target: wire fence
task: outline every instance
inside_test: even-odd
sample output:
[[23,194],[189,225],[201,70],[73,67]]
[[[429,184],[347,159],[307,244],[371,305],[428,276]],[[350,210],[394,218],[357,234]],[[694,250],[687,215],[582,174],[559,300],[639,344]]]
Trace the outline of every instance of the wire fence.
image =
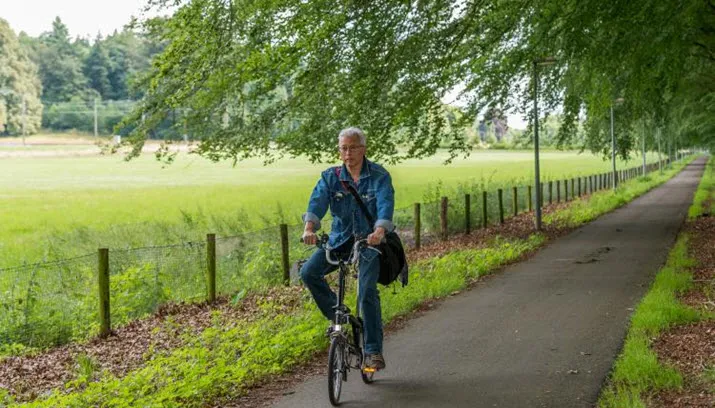
[[[0,270],[0,354],[4,345],[20,344],[29,347],[45,347],[102,333],[109,327],[116,327],[155,312],[161,305],[170,302],[194,302],[226,295],[240,294],[266,287],[290,283],[289,266],[297,261],[308,257],[312,249],[304,246],[298,240],[303,228],[303,224],[283,225],[232,236],[218,237],[208,234],[206,240],[171,245],[109,250],[103,262],[101,252],[58,261],[26,265]],[[393,219],[407,248],[415,248],[454,234],[501,223],[517,214],[533,210],[536,189],[531,185],[481,184],[474,186],[464,186],[455,193],[419,204],[395,209]],[[573,200],[580,196],[611,187],[613,182],[612,172],[582,177],[543,181],[542,186],[542,205]],[[617,178],[623,181],[642,175],[639,167],[620,171]],[[658,162],[647,165],[647,172],[659,170]],[[101,306],[106,301],[108,309],[105,314]]]
[[0,286],[2,290],[0,300],[0,345],[18,343],[27,346],[37,346],[63,343],[76,337],[78,333],[91,331],[93,322],[98,322],[96,306],[97,300],[96,279],[97,257],[95,253],[69,259],[39,264],[35,264],[4,270],[0,274]]
[[193,301],[204,299],[206,295],[206,242],[187,242],[182,244],[109,251],[109,288],[111,311],[110,317],[113,324],[120,325],[155,312],[160,305],[168,302]]

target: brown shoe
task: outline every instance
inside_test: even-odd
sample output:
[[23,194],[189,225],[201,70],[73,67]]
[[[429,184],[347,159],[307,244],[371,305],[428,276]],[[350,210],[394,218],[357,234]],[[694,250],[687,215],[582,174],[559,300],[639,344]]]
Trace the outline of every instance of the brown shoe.
[[365,368],[375,370],[383,370],[386,366],[385,359],[381,353],[377,353],[373,354],[366,355],[365,364]]

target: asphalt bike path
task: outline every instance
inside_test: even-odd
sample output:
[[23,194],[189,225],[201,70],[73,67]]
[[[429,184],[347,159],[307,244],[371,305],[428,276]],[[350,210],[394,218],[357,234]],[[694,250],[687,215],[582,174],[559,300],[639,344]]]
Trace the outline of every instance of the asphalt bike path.
[[[705,167],[706,159],[699,158],[666,183],[622,207],[550,243],[526,261],[513,265],[462,294],[448,298],[433,310],[410,321],[406,326],[385,339],[384,352],[388,368],[376,374],[373,385],[363,385],[358,372],[352,370],[342,390],[341,407],[593,407],[623,343],[631,314],[648,289],[656,273],[664,263],[684,220]],[[329,407],[326,375],[312,377],[290,390],[274,407]]]

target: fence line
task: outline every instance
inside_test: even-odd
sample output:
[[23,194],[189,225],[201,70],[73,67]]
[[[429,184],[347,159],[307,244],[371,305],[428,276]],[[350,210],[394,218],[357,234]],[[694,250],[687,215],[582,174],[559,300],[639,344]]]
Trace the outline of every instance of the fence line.
[[[17,342],[31,346],[41,345],[49,330],[56,330],[70,338],[87,335],[98,329],[100,336],[109,334],[113,325],[121,324],[156,310],[164,302],[205,299],[214,302],[218,294],[229,294],[247,290],[261,285],[290,284],[290,266],[300,252],[297,243],[289,240],[289,236],[301,234],[302,224],[274,226],[233,236],[220,237],[208,233],[205,241],[193,241],[176,244],[120,249],[100,248],[97,254],[87,254],[71,258],[0,269],[0,273],[27,270],[29,274],[17,275],[0,305],[11,311],[10,318],[0,319],[0,344]],[[451,234],[462,232],[468,234],[475,228],[505,223],[505,215],[516,216],[524,211],[533,212],[533,186],[501,185],[497,190],[482,190],[481,200],[471,199],[475,192],[466,191],[463,199],[444,197],[438,200],[395,209],[395,220],[407,246],[418,249],[428,240],[445,239]],[[566,202],[597,191],[611,188],[614,183],[613,172],[542,182],[542,203]],[[58,292],[46,291],[39,287],[44,273],[60,275]],[[617,171],[617,183],[641,176],[643,172],[642,166]],[[646,172],[652,172],[670,164],[669,158],[646,165]],[[507,195],[511,188],[511,199],[505,204],[503,195],[506,188]],[[74,305],[76,310],[54,310]],[[96,256],[96,263],[92,266],[86,261]],[[46,293],[52,294],[43,303],[41,295]],[[44,327],[33,327],[33,320]],[[64,338],[48,336],[60,342]],[[55,320],[55,313],[63,319]]]

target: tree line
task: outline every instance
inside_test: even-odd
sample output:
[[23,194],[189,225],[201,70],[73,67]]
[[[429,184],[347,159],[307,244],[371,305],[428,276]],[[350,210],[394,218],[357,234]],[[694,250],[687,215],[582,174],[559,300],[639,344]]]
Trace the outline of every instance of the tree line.
[[[657,145],[669,151],[688,146],[713,147],[715,86],[711,79],[715,61],[715,5],[708,1],[590,0],[542,0],[530,2],[480,1],[406,2],[395,0],[378,2],[286,1],[245,3],[231,0],[152,0],[150,7],[172,9],[172,17],[135,22],[136,31],[116,33],[106,38],[70,40],[62,21],[56,20],[51,31],[33,39],[23,35],[2,43],[0,57],[8,60],[11,74],[23,81],[8,80],[7,69],[0,72],[0,89],[6,89],[0,118],[11,132],[53,123],[45,116],[67,103],[89,103],[94,95],[105,100],[137,99],[129,114],[117,125],[136,154],[146,137],[162,137],[161,130],[181,128],[199,139],[198,153],[215,160],[260,156],[269,161],[284,156],[305,156],[314,161],[332,158],[334,135],[344,126],[359,125],[370,134],[374,158],[395,162],[433,154],[437,148],[448,148],[454,157],[468,151],[475,141],[506,134],[499,117],[488,113],[516,110],[531,120],[526,133],[513,137],[521,146],[533,143],[533,101],[538,99],[540,126],[551,126],[558,110],[557,131],[545,134],[559,146],[574,146],[608,155],[612,149],[611,128],[616,135],[616,153],[625,157],[645,142],[651,150]],[[459,88],[459,108],[443,104],[443,97]],[[24,57],[7,51],[25,50]],[[27,99],[16,96],[27,91]]]
[[95,103],[97,106],[99,132],[110,133],[114,127],[143,95],[141,87],[134,86],[134,81],[149,69],[152,57],[163,49],[163,44],[148,33],[143,33],[127,28],[104,37],[99,34],[93,39],[79,37],[72,39],[67,26],[58,17],[53,21],[51,29],[36,37],[32,37],[23,32],[16,36],[7,22],[0,18],[0,66],[4,67],[0,72],[0,134],[13,135],[36,133],[42,127],[54,130],[74,129],[92,131],[94,126]]

